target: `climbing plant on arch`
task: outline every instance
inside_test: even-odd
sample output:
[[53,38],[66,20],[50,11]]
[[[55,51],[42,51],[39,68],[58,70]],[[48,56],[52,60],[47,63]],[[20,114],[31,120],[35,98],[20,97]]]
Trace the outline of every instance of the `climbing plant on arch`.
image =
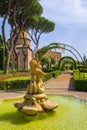
[[83,62],[83,59],[79,52],[73,47],[70,45],[62,43],[60,43],[54,42],[56,43],[52,43],[48,45],[50,49],[54,49],[54,48],[68,51],[69,52],[73,55],[78,62],[80,61]]
[[64,69],[64,67],[66,64],[73,65],[73,68],[76,69],[77,67],[76,61],[71,57],[69,56],[64,56],[66,57],[62,57],[59,62],[58,64],[58,68],[59,70]]
[[74,56],[75,60],[79,63],[80,61],[83,62],[83,59],[80,54],[75,48],[70,45],[67,44],[54,42],[55,43],[52,43],[47,46],[45,46],[38,50],[38,53],[40,58],[41,60],[41,58],[48,50],[57,49],[65,50],[69,52]]
[[74,63],[71,61],[65,61],[62,65],[61,70],[64,70],[62,71],[67,70],[73,70],[74,66]]

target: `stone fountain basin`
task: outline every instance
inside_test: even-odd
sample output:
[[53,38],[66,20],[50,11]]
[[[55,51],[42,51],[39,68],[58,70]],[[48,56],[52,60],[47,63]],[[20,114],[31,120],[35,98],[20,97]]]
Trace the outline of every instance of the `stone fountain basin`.
[[77,98],[71,96],[57,95],[47,95],[50,100],[59,104],[59,107],[52,111],[46,111],[43,113],[39,113],[33,116],[26,115],[26,114],[16,109],[13,104],[14,104],[15,101],[21,101],[24,99],[22,98],[17,98],[6,100],[0,100],[0,130],[23,130],[21,129],[26,130],[87,130],[87,101],[83,100],[81,100]]

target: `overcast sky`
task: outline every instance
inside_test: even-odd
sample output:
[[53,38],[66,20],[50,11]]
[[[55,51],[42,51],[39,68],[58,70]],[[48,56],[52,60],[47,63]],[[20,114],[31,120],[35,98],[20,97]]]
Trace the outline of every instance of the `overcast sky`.
[[[47,45],[53,42],[58,42],[68,44],[72,46],[79,51],[83,58],[84,53],[87,57],[87,0],[41,0],[40,2],[43,8],[43,16],[48,19],[54,22],[55,24],[55,30],[52,32],[48,34],[43,34],[41,37],[39,47],[42,47],[43,45]],[[8,26],[6,24],[7,29],[5,30],[8,30]],[[7,33],[6,33],[8,37],[8,32],[9,31],[6,31]],[[1,19],[0,21],[0,26],[1,24]],[[0,32],[1,34],[1,29]]]

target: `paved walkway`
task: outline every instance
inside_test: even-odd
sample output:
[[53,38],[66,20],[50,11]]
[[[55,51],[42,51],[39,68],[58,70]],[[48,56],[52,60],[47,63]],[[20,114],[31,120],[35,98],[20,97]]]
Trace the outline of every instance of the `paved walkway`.
[[73,83],[73,77],[72,72],[65,72],[63,73],[58,77],[54,79],[52,79],[46,82],[46,91],[48,94],[52,94],[50,93],[55,94],[60,94],[69,95],[77,97],[81,99],[87,100],[87,92],[79,92],[74,90]]
[[[49,94],[60,94],[71,95],[77,97],[81,99],[83,99],[87,100],[87,92],[82,92],[74,91],[73,84],[73,79],[72,72],[65,72],[63,73],[59,76],[56,78],[55,79],[53,78],[45,83],[46,85],[46,93]],[[9,92],[0,91],[0,99],[6,99],[11,98],[24,96],[25,95],[25,91],[12,91],[14,92],[8,91]]]

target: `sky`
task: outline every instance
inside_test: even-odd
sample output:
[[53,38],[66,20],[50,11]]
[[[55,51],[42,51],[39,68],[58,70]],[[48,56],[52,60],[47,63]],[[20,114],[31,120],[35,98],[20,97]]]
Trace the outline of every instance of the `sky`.
[[58,42],[67,44],[72,46],[80,53],[82,57],[85,55],[87,56],[87,0],[41,0],[41,2],[40,2],[43,8],[43,16],[44,16],[55,23],[55,30],[52,32],[48,34],[43,35],[41,39],[41,43],[46,44],[54,42]]
[[[55,27],[54,31],[51,32],[47,34],[42,34],[40,39],[39,48],[43,46],[47,45],[53,42],[57,42],[67,44],[72,46],[80,53],[82,57],[85,55],[87,56],[87,0],[41,0],[40,3],[41,4],[43,8],[43,12],[42,16],[43,16],[51,21],[55,23]],[[9,37],[9,33],[8,32],[9,28],[7,24],[6,26],[6,33],[7,37]],[[69,55],[70,54],[65,51],[66,52],[61,54],[65,55]],[[0,27],[1,25],[2,19],[0,19]],[[0,30],[0,35],[1,33],[1,28]]]

